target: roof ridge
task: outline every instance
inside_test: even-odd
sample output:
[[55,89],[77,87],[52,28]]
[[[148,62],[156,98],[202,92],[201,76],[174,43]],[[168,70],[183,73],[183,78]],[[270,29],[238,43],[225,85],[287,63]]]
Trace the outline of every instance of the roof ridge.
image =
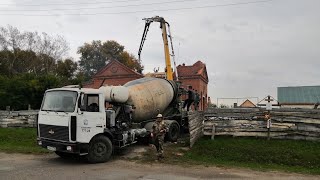
[[93,75],[92,78],[95,77],[96,77],[103,72],[110,66],[112,65],[110,64],[116,63],[121,66],[126,70],[130,70],[129,71],[136,74],[137,75],[143,76],[143,75],[133,70],[127,66],[117,60],[111,60],[107,63],[109,64],[107,64]]

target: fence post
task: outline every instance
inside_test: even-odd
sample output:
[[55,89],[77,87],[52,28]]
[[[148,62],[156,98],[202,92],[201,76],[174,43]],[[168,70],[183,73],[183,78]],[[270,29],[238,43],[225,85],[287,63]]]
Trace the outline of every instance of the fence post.
[[268,120],[267,118],[267,125],[268,131],[268,135],[267,139],[270,140],[270,132],[271,124],[271,120],[270,115]]
[[215,134],[215,124],[213,123],[212,127],[212,131],[211,140],[214,140]]

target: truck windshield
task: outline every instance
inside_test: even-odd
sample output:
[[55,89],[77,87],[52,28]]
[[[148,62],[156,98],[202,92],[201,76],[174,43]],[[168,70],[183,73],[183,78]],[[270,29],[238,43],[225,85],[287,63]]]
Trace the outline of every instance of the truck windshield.
[[46,111],[65,112],[74,112],[77,98],[77,92],[71,91],[48,91],[50,92],[46,92],[42,106],[41,110]]

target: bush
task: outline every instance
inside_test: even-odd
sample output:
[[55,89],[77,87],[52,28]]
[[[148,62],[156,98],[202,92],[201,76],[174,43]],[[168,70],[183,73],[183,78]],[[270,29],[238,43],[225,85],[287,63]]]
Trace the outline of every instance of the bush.
[[0,76],[0,109],[4,109],[8,106],[10,106],[12,110],[18,110],[27,109],[29,104],[32,109],[39,109],[41,105],[43,95],[46,90],[52,88],[59,87],[63,84],[61,78],[53,75],[46,75],[36,76],[32,74],[23,74],[11,77]]

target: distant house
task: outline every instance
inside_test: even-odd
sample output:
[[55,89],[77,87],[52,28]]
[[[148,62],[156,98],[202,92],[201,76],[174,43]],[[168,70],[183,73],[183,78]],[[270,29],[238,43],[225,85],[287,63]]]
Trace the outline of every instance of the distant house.
[[255,104],[248,99],[246,100],[238,107],[243,108],[254,108],[257,106]]
[[298,86],[294,87],[278,87],[277,90],[278,97],[278,101],[281,107],[296,108],[318,108],[320,101],[320,86]]

